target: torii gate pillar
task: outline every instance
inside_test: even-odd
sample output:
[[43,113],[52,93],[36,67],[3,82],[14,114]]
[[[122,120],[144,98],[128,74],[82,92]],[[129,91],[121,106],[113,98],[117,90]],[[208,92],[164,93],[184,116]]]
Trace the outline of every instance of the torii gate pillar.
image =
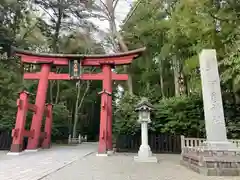
[[107,154],[108,152],[113,150],[112,141],[112,76],[111,65],[107,64],[103,64],[102,67],[103,78],[102,87],[103,91],[102,91],[98,94],[101,94],[101,105],[100,122],[100,126],[99,143],[98,154]]

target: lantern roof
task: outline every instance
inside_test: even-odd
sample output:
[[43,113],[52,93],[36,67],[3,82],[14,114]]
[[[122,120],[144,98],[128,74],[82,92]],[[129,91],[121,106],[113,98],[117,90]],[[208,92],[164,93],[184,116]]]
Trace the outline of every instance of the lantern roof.
[[148,98],[144,97],[143,98],[142,97],[140,101],[135,107],[135,111],[148,110],[149,110],[149,111],[154,109],[154,107],[148,100]]

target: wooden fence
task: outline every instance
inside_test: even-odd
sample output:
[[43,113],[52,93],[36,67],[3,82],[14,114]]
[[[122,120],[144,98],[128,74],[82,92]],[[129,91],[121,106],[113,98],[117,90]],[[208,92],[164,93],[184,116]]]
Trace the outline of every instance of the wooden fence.
[[[10,132],[6,131],[0,131],[0,150],[10,150],[11,145],[12,141],[11,130]],[[27,146],[27,144],[28,138],[26,137],[24,137],[23,142],[23,150],[25,150]]]
[[12,140],[11,133],[11,132],[4,131],[0,131],[0,150],[9,150],[11,145]]
[[[178,135],[156,134],[149,134],[149,144],[153,153],[181,153],[182,148],[187,147],[193,147],[200,146],[205,140],[206,139],[200,138],[189,138],[182,136]],[[117,152],[136,152],[138,151],[141,144],[141,135],[133,135],[135,136],[127,135],[120,135],[117,137],[116,144],[116,148]],[[0,132],[0,150],[9,150],[12,142],[11,132],[1,131]],[[239,149],[240,147],[240,140],[232,139],[228,140],[235,144]],[[27,138],[24,138],[23,150],[24,148],[25,150],[27,143]]]
[[[181,136],[176,135],[156,134],[149,134],[149,146],[150,146],[153,153],[181,153]],[[129,135],[120,135],[117,137],[116,144],[116,151],[119,152],[137,152],[139,149],[140,144],[141,146],[141,136],[139,135],[133,135],[135,136]]]
[[[149,137],[149,146],[150,146],[153,153],[181,153],[181,150],[185,147],[194,147],[201,146],[201,144],[207,139],[201,138],[189,138],[182,136],[175,135],[157,134],[150,134]],[[119,152],[136,152],[138,151],[141,144],[141,135],[133,135],[135,136],[127,135],[121,135],[117,137],[116,146],[116,151]],[[229,141],[235,144],[239,149],[240,147],[240,140],[234,139],[229,139]]]

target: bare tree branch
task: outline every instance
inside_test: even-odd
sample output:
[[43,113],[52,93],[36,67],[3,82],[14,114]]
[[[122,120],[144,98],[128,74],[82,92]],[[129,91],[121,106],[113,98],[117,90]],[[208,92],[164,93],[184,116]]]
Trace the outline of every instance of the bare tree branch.
[[132,16],[136,10],[138,6],[139,6],[142,1],[140,0],[138,0],[136,4],[130,12],[127,17],[124,21],[123,24],[127,23],[127,22]]
[[229,22],[230,21],[238,21],[239,19],[238,18],[234,19],[222,18],[218,17],[212,13],[213,12],[208,11],[208,14],[214,19],[221,21]]
[[117,4],[118,4],[119,0],[113,0],[113,11],[115,12]]
[[54,23],[56,23],[55,19],[45,8],[40,5],[39,7],[46,13],[49,15],[53,22],[54,20]]
[[[101,0],[100,1],[102,5],[103,5],[105,9],[102,9],[105,14],[110,18],[112,17],[110,16],[111,14],[109,11],[109,10],[106,4]],[[105,11],[106,11],[106,12],[105,13]]]
[[24,34],[21,39],[22,40],[24,40],[28,34],[32,32],[37,25],[38,23],[38,21],[36,21],[36,23],[29,28]]

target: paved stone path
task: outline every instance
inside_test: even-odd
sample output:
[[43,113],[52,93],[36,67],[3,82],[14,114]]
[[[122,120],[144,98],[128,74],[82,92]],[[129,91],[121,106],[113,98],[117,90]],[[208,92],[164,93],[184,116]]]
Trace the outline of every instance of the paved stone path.
[[87,155],[92,153],[96,151],[97,145],[95,144],[85,143],[87,144],[83,144],[76,146],[58,146],[48,150],[42,150],[38,152],[26,153],[22,155],[18,156],[9,156],[5,155],[1,151],[0,158],[0,180],[39,180],[47,175],[56,171],[74,162],[75,161],[80,159]]
[[158,155],[158,159],[161,161],[157,164],[153,163],[137,163],[133,161],[133,154],[116,154],[110,157],[98,157],[94,154],[90,154],[92,155],[87,156],[82,159],[77,161],[50,175],[42,179],[45,180],[240,180],[240,177],[211,177],[203,176],[191,171],[184,167],[179,165],[179,155]]
[[78,146],[73,146],[55,147],[49,150],[45,150],[35,153],[29,153],[19,156],[7,156],[0,152],[0,180],[240,180],[240,177],[211,177],[203,176],[191,171],[184,167],[179,165],[179,161],[180,155],[173,155],[165,154],[157,155],[160,163],[137,163],[133,161],[134,154],[114,154],[113,156],[105,157],[96,157],[95,153],[97,148],[97,144],[86,143]]

